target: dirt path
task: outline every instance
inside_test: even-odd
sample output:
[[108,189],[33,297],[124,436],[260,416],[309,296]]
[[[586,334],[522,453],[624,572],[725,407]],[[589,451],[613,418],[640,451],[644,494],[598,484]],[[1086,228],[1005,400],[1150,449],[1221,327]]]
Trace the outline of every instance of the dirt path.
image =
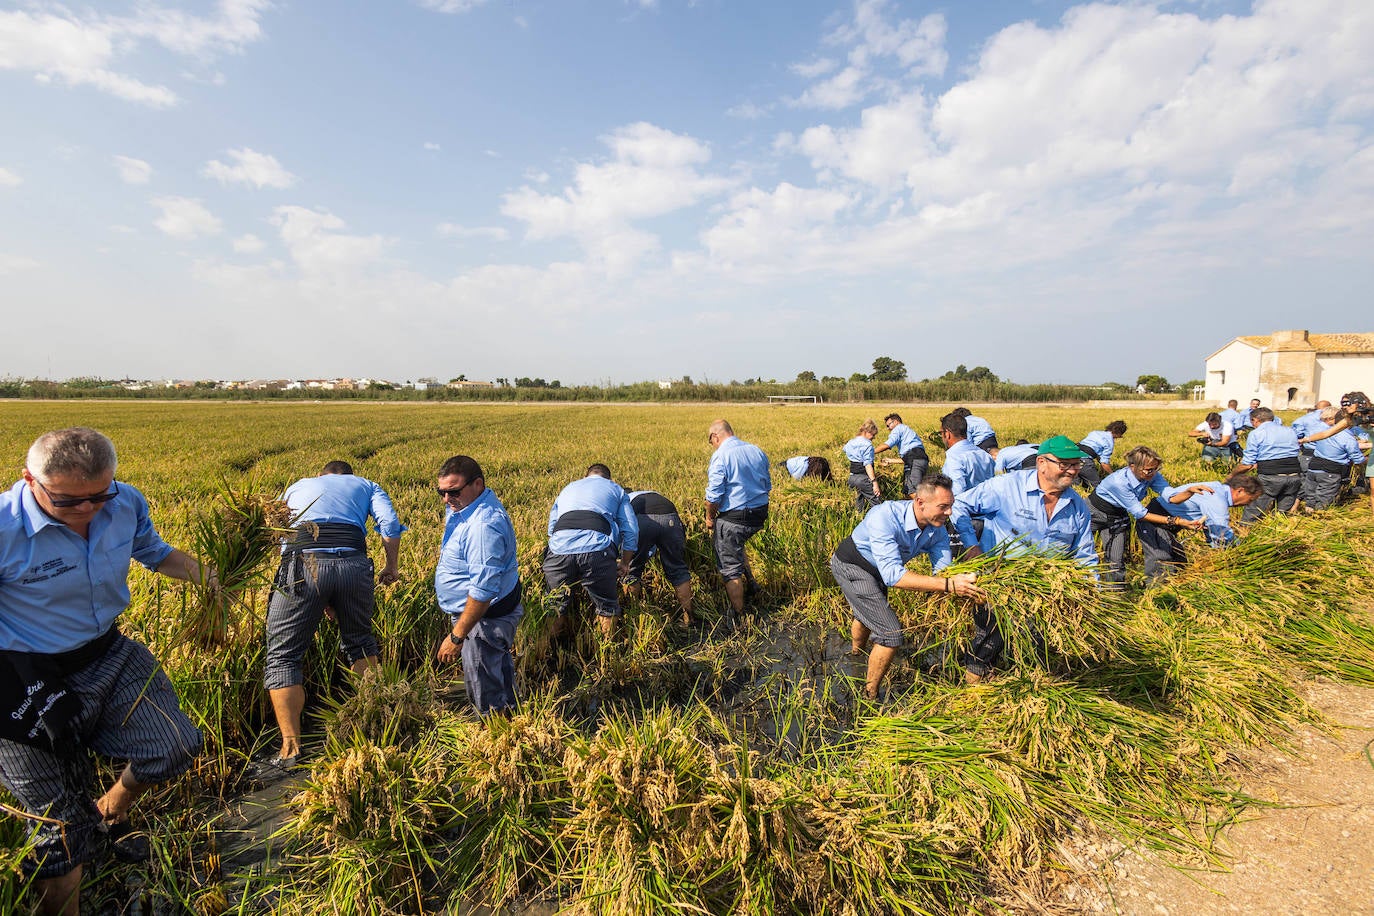
[[1299,734],[1294,754],[1288,757],[1272,750],[1247,757],[1251,773],[1241,783],[1252,796],[1290,807],[1252,810],[1248,820],[1230,827],[1222,842],[1231,857],[1229,873],[1176,870],[1129,852],[1100,869],[1096,886],[1079,886],[1066,893],[1070,911],[1138,916],[1203,916],[1242,914],[1249,916],[1312,916],[1316,914],[1374,914],[1374,765],[1368,755],[1374,752],[1374,690],[1322,682],[1312,685],[1307,698],[1341,728],[1327,734],[1304,728]]

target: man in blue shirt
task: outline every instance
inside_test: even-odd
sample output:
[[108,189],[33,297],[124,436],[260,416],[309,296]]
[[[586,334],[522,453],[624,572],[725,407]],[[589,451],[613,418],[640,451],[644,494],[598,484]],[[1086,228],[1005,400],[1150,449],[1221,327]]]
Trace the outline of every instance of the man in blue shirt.
[[766,524],[771,483],[768,459],[761,449],[736,437],[730,424],[722,418],[712,423],[708,431],[708,442],[714,450],[708,469],[708,479],[705,491],[705,525],[712,534],[718,569],[724,582],[733,622],[744,612],[746,597],[758,590],[745,551],[745,543]]
[[1237,409],[1238,405],[1238,400],[1232,399],[1227,402],[1227,408],[1219,412],[1223,421],[1231,424],[1234,430],[1239,433],[1243,426],[1247,425],[1248,413],[1243,413]]
[[[83,864],[92,857],[92,834],[102,834],[116,857],[127,862],[148,859],[148,839],[132,830],[128,819],[132,804],[152,786],[187,771],[203,745],[202,736],[182,711],[168,677],[145,646],[120,634],[116,620],[129,604],[128,571],[132,560],[169,577],[218,588],[214,573],[164,542],[152,526],[145,497],[130,485],[115,482],[116,453],[109,439],[95,430],[77,427],[43,434],[29,449],[22,480],[0,495],[0,670],[0,720],[0,779],[31,817],[34,853],[26,863],[44,912],[77,914]],[[90,752],[128,761],[110,789],[93,803],[89,793],[96,774]]]
[[1263,491],[1262,496],[1245,507],[1241,521],[1244,525],[1254,524],[1273,507],[1284,513],[1292,510],[1301,490],[1302,470],[1299,460],[1299,441],[1294,429],[1277,424],[1270,409],[1262,407],[1251,411],[1251,418],[1254,428],[1247,438],[1241,462],[1232,473],[1243,473],[1255,468]]
[[[925,475],[929,465],[929,459],[923,442],[918,434],[903,422],[901,416],[895,412],[887,415],[883,420],[890,434],[885,443],[875,447],[875,455],[890,449],[895,451],[904,467],[902,482],[904,497],[909,497]],[[884,458],[884,463],[894,459]]]
[[974,415],[965,407],[957,407],[951,413],[965,418],[967,426],[967,437],[972,444],[988,453],[993,459],[997,456],[999,449],[999,443],[994,430],[988,421],[978,416]]
[[[918,485],[910,500],[888,502],[871,509],[849,537],[837,547],[829,566],[853,613],[851,632],[853,656],[868,651],[865,694],[871,701],[878,698],[880,684],[903,640],[901,623],[887,599],[887,589],[893,587],[917,591],[952,593],[978,601],[987,596],[977,587],[975,574],[959,574],[948,578],[937,575],[952,561],[949,540],[944,527],[955,500],[947,477],[931,474]],[[929,557],[934,575],[922,576],[904,567],[919,553]]]
[[843,450],[849,465],[849,475],[848,484],[856,493],[856,508],[863,512],[882,501],[880,487],[876,476],[874,439],[877,434],[877,423],[871,419],[866,419],[861,426],[857,435],[846,443]]
[[638,525],[627,492],[612,480],[609,468],[605,464],[597,463],[588,467],[586,476],[567,485],[558,495],[550,511],[547,532],[550,539],[542,570],[557,614],[550,632],[556,644],[570,637],[576,622],[570,616],[575,588],[579,583],[593,603],[601,634],[608,639],[614,635],[617,621],[622,612],[618,598],[618,576],[628,575],[630,562],[638,546]]
[[980,449],[968,439],[967,419],[955,412],[942,416],[940,435],[946,447],[946,458],[940,473],[951,479],[954,496],[959,495],[995,475],[995,461],[984,451]]
[[[1184,524],[1188,521],[1201,521],[1210,545],[1215,548],[1226,547],[1237,538],[1231,526],[1230,514],[1231,508],[1247,506],[1264,494],[1260,482],[1253,476],[1238,473],[1224,482],[1215,481],[1190,484],[1169,488],[1150,504],[1150,511],[1155,514],[1172,516],[1174,523],[1166,526],[1145,522],[1137,523],[1137,533],[1148,564],[1157,564],[1161,578],[1169,572],[1182,566],[1186,561],[1186,555],[1178,541],[1175,532],[1179,527],[1196,527]],[[1190,497],[1180,502],[1173,499],[1180,491],[1189,491]]]
[[999,450],[994,466],[995,474],[1004,474],[1014,470],[1022,470],[1034,467],[1037,459],[1037,455],[1040,443],[1031,443],[1024,439],[1020,439],[1016,444]]
[[[1061,435],[1052,437],[1040,446],[1035,469],[1014,471],[986,481],[956,497],[950,520],[965,544],[972,545],[968,555],[975,558],[985,550],[999,550],[1009,557],[1032,551],[1070,556],[1085,566],[1096,567],[1098,560],[1091,533],[1091,514],[1085,501],[1072,489],[1086,457],[1073,441]],[[983,606],[974,615],[975,635],[969,653],[965,656],[966,680],[975,684],[987,676],[1000,660],[1004,643],[994,614]],[[983,519],[986,525],[980,542],[974,530],[974,519]]]
[[1248,407],[1238,411],[1239,419],[1239,424],[1236,428],[1238,432],[1243,432],[1248,433],[1253,428],[1253,424],[1251,420],[1251,414],[1253,410],[1261,406],[1261,402],[1259,398],[1255,398],[1250,400]]
[[435,572],[435,591],[441,610],[450,617],[451,628],[436,652],[437,661],[448,665],[461,657],[464,681],[468,697],[480,715],[499,714],[509,717],[516,705],[513,647],[517,626],[524,613],[517,562],[517,545],[511,519],[494,492],[486,488],[482,469],[472,457],[459,455],[447,459],[437,474],[437,491],[446,503],[445,523],[440,555]]
[[1128,427],[1123,420],[1114,420],[1105,426],[1103,430],[1090,432],[1078,443],[1080,450],[1089,456],[1089,460],[1084,463],[1079,475],[1079,483],[1088,488],[1096,487],[1104,475],[1110,474],[1112,470],[1110,464],[1116,441],[1124,436]]
[[[1181,520],[1169,515],[1150,512],[1142,502],[1148,492],[1162,493],[1171,486],[1159,471],[1163,460],[1154,450],[1144,446],[1137,446],[1128,454],[1126,467],[1105,477],[1087,498],[1092,516],[1092,530],[1099,538],[1106,565],[1103,578],[1106,582],[1119,585],[1125,582],[1125,553],[1130,534],[1131,521],[1176,527],[1180,526],[1196,530],[1203,526],[1201,519]],[[1152,581],[1164,574],[1156,556],[1147,553],[1145,567],[1146,581]],[[1189,499],[1193,492],[1184,488],[1173,497],[1176,502]]]
[[[1321,419],[1322,411],[1332,406],[1329,401],[1319,400],[1311,411],[1293,421],[1289,428],[1293,431],[1298,439],[1304,439],[1327,428]],[[1307,443],[1300,443],[1299,461],[1301,473],[1306,471],[1313,451],[1312,445]]]
[[[1303,480],[1301,498],[1304,508],[1311,510],[1328,509],[1337,502],[1343,488],[1349,481],[1351,467],[1366,464],[1367,458],[1353,430],[1341,430],[1333,435],[1313,443],[1313,453]],[[1338,412],[1335,408],[1327,407],[1320,413],[1324,429],[1334,426]]]
[[387,494],[377,483],[356,475],[348,462],[338,460],[327,463],[318,476],[301,479],[287,488],[282,497],[290,509],[295,533],[284,545],[267,613],[264,676],[281,737],[280,753],[261,762],[253,773],[260,782],[281,777],[299,762],[302,717],[306,696],[304,686],[304,659],[323,615],[327,612],[337,621],[343,652],[356,675],[377,664],[379,648],[371,625],[374,613],[374,565],[367,555],[366,524],[371,517],[383,542],[385,565],[377,579],[386,586],[399,580],[398,559],[402,526]]

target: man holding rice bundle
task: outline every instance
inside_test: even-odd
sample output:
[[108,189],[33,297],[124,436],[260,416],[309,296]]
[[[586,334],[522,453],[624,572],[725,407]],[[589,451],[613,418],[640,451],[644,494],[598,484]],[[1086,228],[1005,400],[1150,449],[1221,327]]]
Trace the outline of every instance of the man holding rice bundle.
[[867,418],[861,425],[856,436],[846,443],[843,450],[849,465],[848,486],[856,492],[856,508],[863,512],[883,501],[875,469],[875,449],[873,443],[878,431],[876,421]]
[[[1263,495],[1263,487],[1256,477],[1237,473],[1223,482],[1203,482],[1168,488],[1150,504],[1150,512],[1180,520],[1180,524],[1159,525],[1152,522],[1140,521],[1137,525],[1137,534],[1144,552],[1147,569],[1159,569],[1158,578],[1179,567],[1187,560],[1175,532],[1185,521],[1201,521],[1210,545],[1215,548],[1226,547],[1236,539],[1230,516],[1231,508],[1248,506]],[[1187,498],[1177,502],[1172,498],[1185,491],[1191,495]]]
[[[132,804],[149,789],[186,771],[202,748],[203,737],[180,708],[172,684],[146,646],[120,634],[116,620],[129,604],[128,570],[132,559],[165,576],[218,588],[214,573],[163,541],[151,523],[147,500],[132,485],[115,482],[116,456],[112,441],[93,429],[77,427],[43,434],[30,447],[22,480],[0,496],[0,730],[0,779],[30,815],[35,855],[24,864],[34,878],[42,913],[77,914],[84,863],[93,859],[92,837],[100,838],[115,857],[123,861],[147,861],[151,851],[146,837],[133,831],[128,817]],[[89,793],[95,774],[91,752],[128,761],[113,785],[94,803]]]
[[355,675],[377,664],[379,648],[372,626],[375,604],[374,562],[367,555],[366,524],[372,518],[384,546],[385,566],[375,579],[385,585],[399,581],[398,560],[402,526],[383,487],[354,473],[350,463],[336,459],[327,463],[318,475],[294,482],[281,497],[290,509],[295,533],[284,545],[267,612],[264,676],[281,737],[280,752],[259,762],[252,775],[259,781],[272,781],[297,765],[301,752],[301,721],[305,705],[304,658],[326,611],[337,621],[343,652]]
[[517,546],[513,525],[501,501],[486,487],[482,469],[472,457],[458,454],[446,460],[438,472],[437,491],[446,505],[444,532],[435,573],[435,587],[440,609],[450,617],[450,630],[435,653],[438,661],[447,665],[461,658],[466,691],[479,715],[497,714],[508,715],[516,708],[513,648],[516,628],[524,613],[517,561]]
[[[1203,519],[1181,519],[1171,515],[1152,512],[1142,502],[1148,492],[1163,493],[1170,488],[1170,483],[1158,472],[1163,462],[1155,450],[1139,445],[1127,454],[1127,467],[1107,475],[1087,498],[1092,516],[1092,530],[1099,538],[1106,565],[1102,578],[1108,583],[1120,585],[1125,582],[1125,554],[1130,535],[1131,521],[1199,530],[1204,524]],[[1162,573],[1157,556],[1147,551],[1145,559],[1145,572],[1148,582],[1157,579]],[[1188,499],[1195,491],[1190,488],[1181,488],[1172,498],[1176,503]]]
[[[1099,559],[1091,535],[1091,513],[1084,499],[1072,489],[1087,456],[1067,436],[1057,435],[1040,445],[1034,470],[1018,470],[986,481],[956,497],[950,519],[964,543],[970,546],[969,559],[994,548],[1008,556],[1032,551],[1072,557],[1085,566],[1095,567]],[[978,683],[990,674],[1001,658],[1004,642],[995,615],[983,604],[974,613],[975,636],[964,660],[967,682]],[[974,530],[974,519],[983,519],[985,526],[981,541]]]
[[[938,575],[953,559],[945,526],[954,502],[950,479],[936,473],[923,479],[909,500],[888,502],[871,509],[850,535],[836,548],[829,566],[853,613],[851,632],[853,656],[869,652],[864,693],[869,700],[877,700],[880,686],[903,639],[900,622],[887,599],[887,588],[954,594],[979,601],[987,596],[977,587],[974,573],[943,577]],[[930,559],[933,574],[925,577],[905,568],[905,564],[921,553]]]

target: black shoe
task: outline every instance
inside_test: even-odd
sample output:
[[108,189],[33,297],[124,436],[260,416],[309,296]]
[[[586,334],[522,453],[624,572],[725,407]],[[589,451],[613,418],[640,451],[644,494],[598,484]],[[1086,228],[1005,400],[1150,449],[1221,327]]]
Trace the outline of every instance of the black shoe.
[[251,764],[248,771],[248,779],[253,783],[259,786],[268,786],[284,780],[294,772],[301,769],[300,755],[285,757],[273,754],[255,761]]
[[113,823],[103,822],[97,827],[106,849],[118,861],[131,864],[149,861],[151,853],[149,839],[142,831],[135,830],[128,820]]

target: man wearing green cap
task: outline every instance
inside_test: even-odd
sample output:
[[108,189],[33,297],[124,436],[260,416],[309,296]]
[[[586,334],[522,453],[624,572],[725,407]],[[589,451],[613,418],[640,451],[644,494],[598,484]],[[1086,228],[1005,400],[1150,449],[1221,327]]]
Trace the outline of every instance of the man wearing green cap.
[[[966,544],[974,545],[969,553],[970,558],[995,548],[1009,557],[1030,552],[1051,553],[1072,557],[1085,566],[1097,566],[1098,557],[1091,534],[1091,513],[1086,501],[1072,489],[1087,456],[1067,436],[1059,435],[1046,440],[1038,449],[1035,468],[1015,471],[990,479],[957,496],[950,519]],[[969,653],[965,657],[966,679],[975,684],[989,674],[1000,659],[1004,642],[994,615],[983,605],[974,613],[975,636]],[[985,521],[982,539],[975,537],[973,522],[975,518]]]

